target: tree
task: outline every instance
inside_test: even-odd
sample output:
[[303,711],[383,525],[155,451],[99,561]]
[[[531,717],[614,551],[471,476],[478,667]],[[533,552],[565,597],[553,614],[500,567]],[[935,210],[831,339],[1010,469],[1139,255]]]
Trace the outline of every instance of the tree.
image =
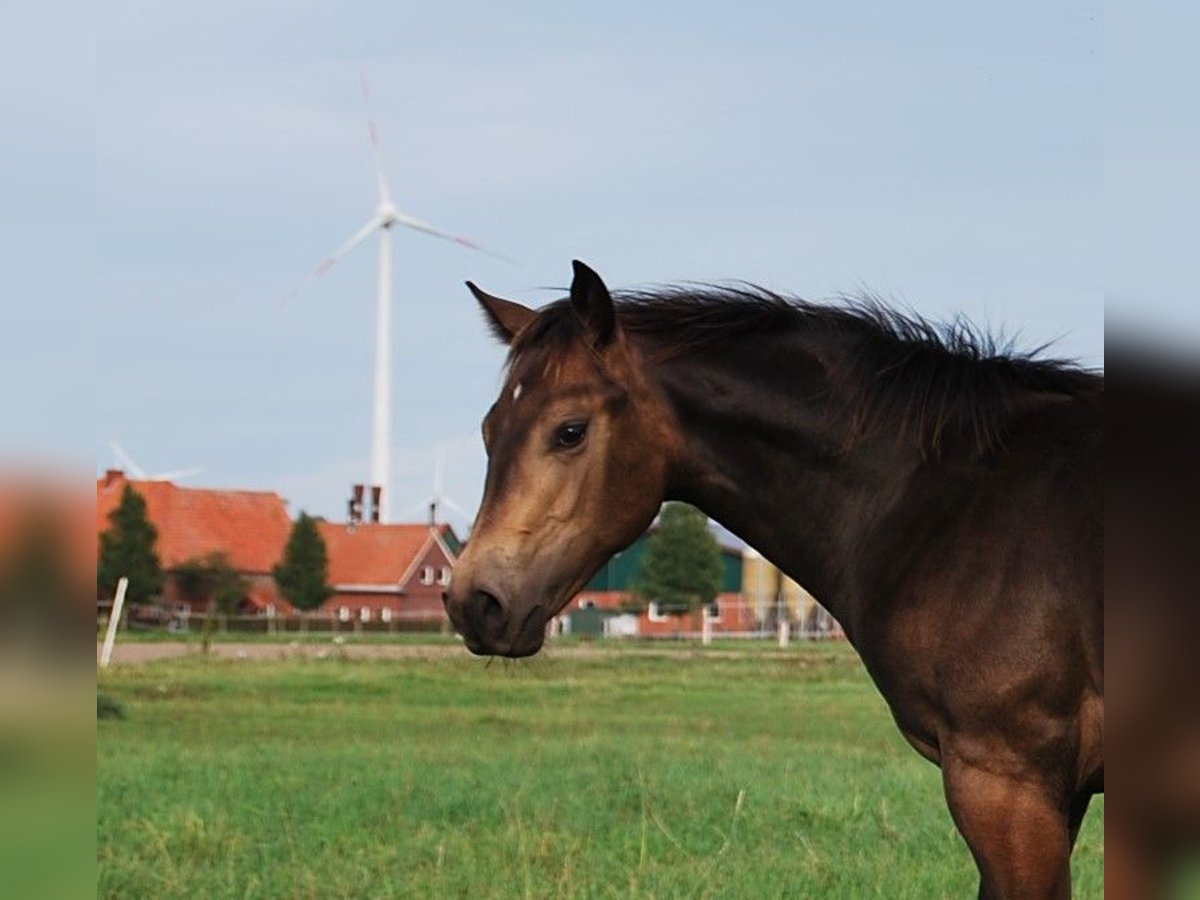
[[210,613],[233,614],[249,592],[249,582],[232,564],[224,552],[214,552],[203,557],[190,559],[173,568],[171,573],[181,594],[194,604],[204,606]]
[[208,654],[216,621],[216,613],[227,615],[236,612],[239,605],[245,598],[250,586],[248,580],[234,567],[225,553],[218,551],[201,558],[190,559],[171,569],[176,585],[183,596],[193,603],[204,606],[206,610],[202,631],[201,642],[202,654]]
[[101,533],[97,569],[97,584],[100,591],[109,596],[114,592],[120,577],[125,576],[129,579],[126,598],[130,603],[145,603],[157,599],[162,590],[164,578],[155,547],[158,532],[147,517],[145,501],[131,485],[125,484],[119,505],[109,516],[110,527]]
[[649,538],[639,591],[647,601],[655,602],[662,613],[684,614],[702,605],[709,605],[719,592],[722,578],[722,564],[719,546],[707,526],[707,517],[697,509],[684,503],[669,503],[662,510],[658,528]]
[[293,605],[300,609],[315,609],[334,592],[328,582],[328,559],[325,544],[317,527],[317,520],[302,511],[294,525],[284,550],[283,558],[273,569],[274,578],[281,591]]

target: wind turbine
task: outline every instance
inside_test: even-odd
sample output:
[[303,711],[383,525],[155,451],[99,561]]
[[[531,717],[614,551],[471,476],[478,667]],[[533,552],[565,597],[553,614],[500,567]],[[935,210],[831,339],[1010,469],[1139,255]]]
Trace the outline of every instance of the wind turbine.
[[434,446],[434,473],[432,493],[419,503],[408,508],[403,515],[407,517],[423,510],[428,510],[430,515],[430,524],[435,526],[439,524],[437,514],[438,509],[443,506],[455,512],[464,518],[469,526],[474,517],[453,500],[444,494],[442,474],[446,449],[450,444],[442,443]]
[[150,474],[130,456],[116,440],[109,440],[108,445],[114,456],[135,480],[146,481],[176,481],[202,473],[203,469],[199,467],[193,467],[154,474]]
[[[374,162],[379,202],[371,219],[332,254],[320,263],[301,287],[285,296],[284,301],[290,300],[315,279],[327,272],[360,244],[378,232],[380,240],[379,258],[371,464],[371,485],[381,487],[379,521],[386,523],[390,506],[391,452],[391,337],[392,227],[399,225],[456,243],[464,247],[510,262],[509,258],[493,252],[466,238],[445,231],[398,209],[393,200],[384,168],[379,130],[373,115],[368,114],[368,129]],[[370,105],[369,87],[364,75],[362,82],[364,100]]]

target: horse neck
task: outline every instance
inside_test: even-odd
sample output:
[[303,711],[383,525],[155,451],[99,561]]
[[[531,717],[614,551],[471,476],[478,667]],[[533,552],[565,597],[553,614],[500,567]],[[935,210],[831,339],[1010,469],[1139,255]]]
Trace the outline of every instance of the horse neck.
[[753,546],[811,592],[849,629],[854,619],[854,572],[874,524],[903,496],[907,481],[921,461],[919,451],[880,441],[853,444],[848,439],[851,420],[838,387],[827,376],[839,354],[854,352],[853,338],[835,335],[762,335],[676,356],[657,364],[657,377],[678,424],[683,450],[669,478],[668,498],[693,503]]

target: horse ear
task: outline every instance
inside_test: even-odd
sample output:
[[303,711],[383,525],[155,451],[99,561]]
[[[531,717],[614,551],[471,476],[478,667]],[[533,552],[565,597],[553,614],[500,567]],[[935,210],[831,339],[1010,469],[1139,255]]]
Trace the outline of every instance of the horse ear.
[[612,299],[607,288],[598,274],[585,264],[578,260],[572,260],[574,276],[570,291],[570,300],[574,309],[587,328],[597,346],[604,346],[612,341],[615,331],[615,313]]
[[487,294],[470,281],[466,281],[466,285],[479,303],[484,312],[493,333],[502,343],[511,344],[515,335],[537,316],[537,312],[520,304]]

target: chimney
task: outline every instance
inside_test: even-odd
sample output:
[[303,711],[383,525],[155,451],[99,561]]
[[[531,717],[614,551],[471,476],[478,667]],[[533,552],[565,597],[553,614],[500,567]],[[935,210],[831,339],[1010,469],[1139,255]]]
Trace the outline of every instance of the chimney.
[[376,524],[380,523],[381,503],[382,487],[378,485],[372,485],[371,490],[371,514],[370,521]]
[[364,485],[355,483],[352,487],[352,495],[348,502],[348,524],[352,525],[356,525],[362,522],[363,516],[363,507]]

